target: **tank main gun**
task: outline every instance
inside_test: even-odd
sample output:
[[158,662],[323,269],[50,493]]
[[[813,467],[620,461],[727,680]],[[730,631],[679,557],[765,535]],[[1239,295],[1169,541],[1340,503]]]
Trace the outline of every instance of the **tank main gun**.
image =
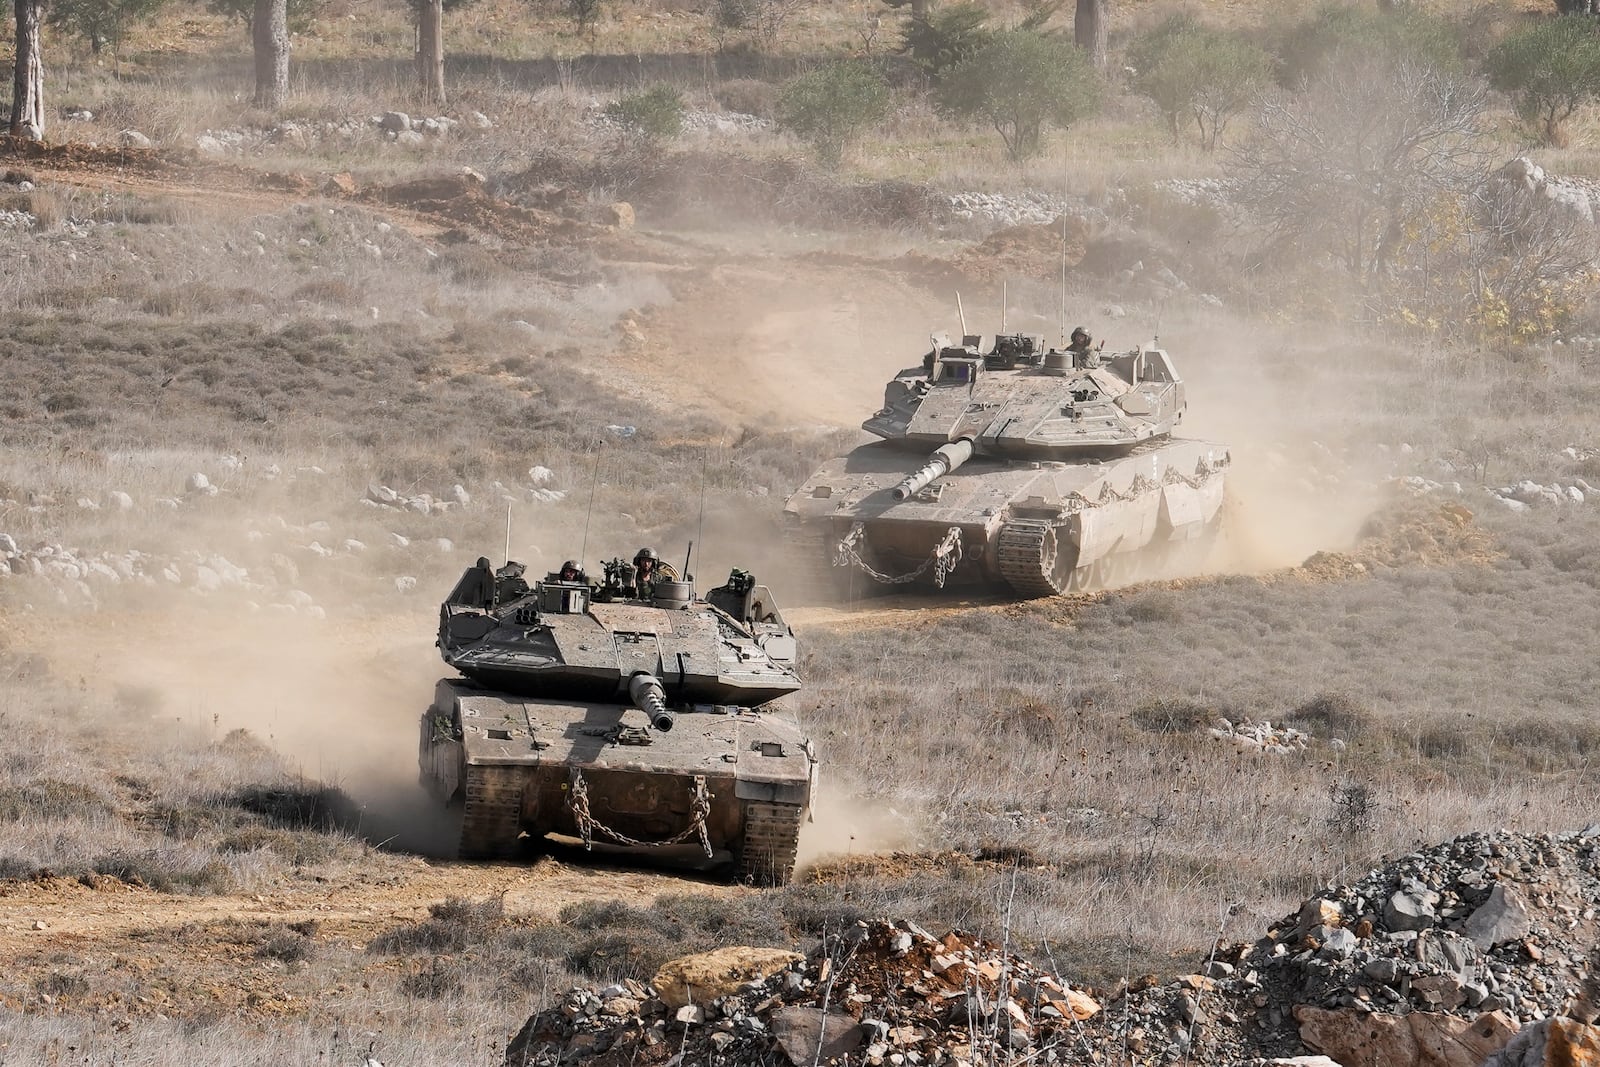
[[652,726],[662,732],[671,731],[675,721],[675,715],[666,705],[665,692],[660,680],[653,675],[642,673],[631,676],[628,685],[629,697],[637,707],[644,711]]
[[892,491],[895,498],[899,500],[908,499],[938,478],[957,469],[972,456],[974,445],[971,439],[963,438],[938,447],[921,468],[901,481]]

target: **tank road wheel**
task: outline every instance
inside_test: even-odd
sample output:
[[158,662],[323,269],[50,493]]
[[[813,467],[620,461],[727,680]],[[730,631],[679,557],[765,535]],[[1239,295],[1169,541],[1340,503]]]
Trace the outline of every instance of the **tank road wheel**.
[[735,857],[737,878],[742,882],[760,886],[785,886],[792,879],[803,812],[799,805],[759,802],[747,802],[745,806],[744,830]]
[[466,768],[462,825],[458,855],[461,860],[495,859],[516,855],[520,849],[522,785],[516,767],[470,766]]
[[1029,597],[1044,597],[1074,591],[1076,548],[1062,536],[1063,527],[1041,520],[1008,521],[1000,530],[997,546],[997,560],[1002,578],[1019,594]]

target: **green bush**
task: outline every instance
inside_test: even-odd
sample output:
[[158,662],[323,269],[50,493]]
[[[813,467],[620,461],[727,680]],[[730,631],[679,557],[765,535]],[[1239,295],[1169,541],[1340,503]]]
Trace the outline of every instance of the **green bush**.
[[1538,125],[1545,145],[1565,144],[1564,124],[1584,105],[1600,95],[1600,37],[1591,18],[1580,16],[1566,16],[1538,23],[1505,39],[1487,55],[1486,71],[1494,87],[1509,94],[1520,118]]
[[910,16],[903,31],[901,51],[936,82],[948,70],[976,53],[993,40],[994,32],[987,27],[988,10],[976,2],[959,2],[924,14]]
[[1240,37],[1206,27],[1185,15],[1174,16],[1136,42],[1128,57],[1135,70],[1134,87],[1154,102],[1166,120],[1174,140],[1179,140],[1181,128],[1194,123],[1202,146],[1207,151],[1213,151],[1228,122],[1245,108],[1271,77],[1272,61],[1264,50]]
[[1318,74],[1355,56],[1380,57],[1397,61],[1413,61],[1449,73],[1460,72],[1463,66],[1458,26],[1444,19],[1411,9],[1377,10],[1331,2],[1323,4],[1311,17],[1293,25],[1280,35],[1277,43],[1281,84],[1298,90]]
[[840,61],[824,66],[792,79],[783,86],[778,105],[779,125],[812,145],[821,160],[831,165],[838,163],[847,144],[867,128],[882,119],[889,106],[889,89],[877,71],[862,62]]
[[605,115],[623,129],[627,135],[647,143],[656,143],[677,137],[681,133],[685,109],[681,94],[676,88],[664,85],[657,85],[645,91],[624,96],[607,106]]
[[1021,30],[998,33],[990,43],[951,69],[938,87],[940,104],[956,116],[987,120],[1000,134],[1013,161],[1021,161],[1038,153],[1044,130],[1052,125],[1065,126],[1096,111],[1099,101],[1099,81],[1088,60],[1071,42],[1059,37]]

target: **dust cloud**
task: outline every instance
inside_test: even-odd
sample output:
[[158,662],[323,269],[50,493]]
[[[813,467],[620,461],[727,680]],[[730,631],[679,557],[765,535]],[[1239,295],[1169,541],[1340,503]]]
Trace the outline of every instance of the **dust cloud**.
[[829,788],[824,782],[814,803],[810,822],[802,827],[796,863],[803,866],[825,858],[877,853],[915,847],[911,819],[877,801],[871,801]]

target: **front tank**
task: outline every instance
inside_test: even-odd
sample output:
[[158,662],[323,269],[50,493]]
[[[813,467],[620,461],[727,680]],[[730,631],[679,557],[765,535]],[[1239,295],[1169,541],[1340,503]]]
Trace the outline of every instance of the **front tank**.
[[918,586],[1003,589],[1029,598],[1110,586],[1200,568],[1218,529],[1229,453],[1221,445],[1172,437],[1186,407],[1183,383],[1167,351],[1149,346],[1107,356],[1096,350],[1050,350],[1038,336],[965,337],[959,346],[938,337],[920,366],[901,371],[886,387],[884,405],[862,427],[883,439],[826,463],[785,502],[785,535],[801,575],[833,595]]
[[438,644],[443,657],[462,677],[442,679],[420,724],[419,759],[422,781],[435,798],[461,813],[460,857],[466,859],[512,858],[552,834],[635,849],[661,850],[676,846],[730,866],[736,878],[760,884],[784,884],[792,877],[800,825],[810,810],[818,766],[812,742],[773,701],[799,689],[793,634],[764,586],[742,570],[700,599],[691,582],[672,575],[646,588],[622,560],[607,564],[603,582],[549,577],[530,586],[516,563],[493,570],[482,560],[469,569],[441,607]]

